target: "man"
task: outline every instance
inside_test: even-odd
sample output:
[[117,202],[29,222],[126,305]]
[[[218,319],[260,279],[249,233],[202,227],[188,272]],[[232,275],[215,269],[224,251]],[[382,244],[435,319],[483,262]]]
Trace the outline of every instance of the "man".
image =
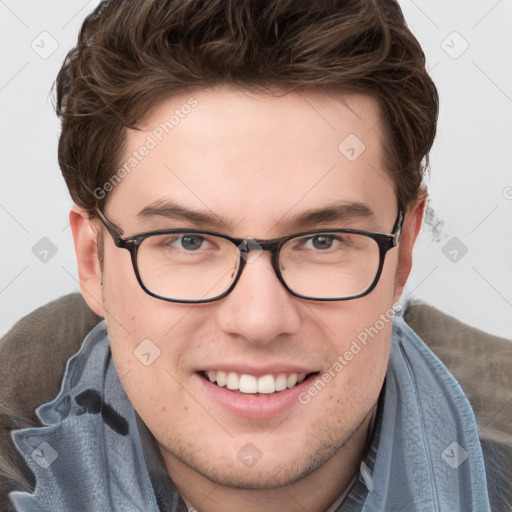
[[77,46],[70,52],[57,78],[57,107],[62,123],[58,160],[75,204],[70,214],[82,293],[90,307],[105,320],[89,334],[77,355],[69,362],[60,395],[38,410],[45,427],[14,432],[15,443],[36,476],[35,493],[11,493],[16,510],[103,510],[296,511],[489,510],[485,473],[474,415],[461,389],[441,363],[399,318],[401,295],[412,265],[412,250],[421,225],[426,195],[421,185],[437,123],[437,92],[426,72],[423,54],[394,1],[257,1],[161,2],[135,0],[103,3],[84,21]]

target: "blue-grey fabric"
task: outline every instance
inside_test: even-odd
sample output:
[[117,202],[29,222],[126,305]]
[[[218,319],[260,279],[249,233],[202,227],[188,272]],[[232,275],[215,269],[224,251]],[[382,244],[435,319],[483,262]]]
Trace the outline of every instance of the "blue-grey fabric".
[[363,472],[359,480],[336,512],[396,512],[400,511],[429,512],[439,511],[454,512],[483,512],[490,511],[483,458],[475,419],[471,407],[459,385],[440,361],[401,318],[394,321],[392,346],[383,397],[382,414],[376,435],[365,461],[365,466],[370,469],[370,474]]
[[[40,407],[37,413],[44,427],[13,431],[13,441],[36,476],[35,493],[13,492],[10,497],[17,511],[24,512],[170,511],[181,512],[188,510],[174,487],[155,497],[155,461],[147,442],[148,432],[139,432],[136,414],[123,389],[111,358],[106,327],[103,321],[86,338],[79,352],[69,360],[60,393],[55,400]],[[380,400],[374,433],[368,452],[361,466],[361,474],[336,512],[390,512],[407,511],[424,512],[443,511],[490,512],[483,460],[474,416],[461,388],[439,360],[401,319],[397,318],[394,323],[389,367]]]
[[105,322],[101,322],[86,338],[79,352],[69,360],[60,393],[55,400],[38,408],[37,413],[45,427],[13,431],[13,440],[37,478],[34,495],[14,492],[9,495],[17,510],[30,512],[117,511],[157,512],[158,508],[147,471],[137,430],[134,410],[123,389],[111,358]]

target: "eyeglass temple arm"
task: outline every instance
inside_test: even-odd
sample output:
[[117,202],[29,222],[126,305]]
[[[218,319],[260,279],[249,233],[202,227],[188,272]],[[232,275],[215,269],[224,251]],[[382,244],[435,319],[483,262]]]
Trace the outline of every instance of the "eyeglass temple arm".
[[393,227],[392,232],[394,236],[394,245],[396,246],[399,242],[401,237],[403,224],[404,222],[405,216],[404,212],[400,207],[395,223]]
[[123,231],[116,225],[110,221],[102,211],[97,207],[95,209],[98,216],[109,232],[113,238],[116,241],[122,238]]

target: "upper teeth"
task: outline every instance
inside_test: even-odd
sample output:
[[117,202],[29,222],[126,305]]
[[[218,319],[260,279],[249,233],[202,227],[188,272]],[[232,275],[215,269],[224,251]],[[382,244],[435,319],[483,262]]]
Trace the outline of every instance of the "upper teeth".
[[229,390],[238,390],[243,393],[258,393],[269,394],[278,391],[282,391],[287,388],[291,388],[305,379],[306,373],[299,374],[295,373],[286,374],[282,373],[275,376],[271,374],[265,375],[258,378],[252,375],[246,374],[239,374],[235,372],[213,371],[208,371],[207,376],[211,382],[216,382],[218,386],[222,387],[226,386]]

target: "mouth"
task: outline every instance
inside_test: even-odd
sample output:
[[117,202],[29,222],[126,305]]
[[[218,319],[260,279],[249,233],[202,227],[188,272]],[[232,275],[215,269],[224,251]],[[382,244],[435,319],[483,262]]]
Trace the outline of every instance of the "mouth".
[[237,373],[232,371],[211,370],[206,372],[200,372],[201,377],[220,388],[224,388],[238,394],[257,396],[270,396],[275,395],[298,386],[311,377],[318,374],[318,372],[306,373],[288,373],[268,374],[258,377],[254,375]]
[[302,365],[292,365],[285,363],[275,363],[266,367],[254,368],[246,367],[242,364],[219,367],[213,364],[196,372],[200,388],[205,394],[212,408],[217,407],[235,417],[256,420],[264,420],[277,417],[283,417],[298,407],[302,408],[303,404],[299,400],[299,396],[309,388],[320,373],[319,371],[309,371]]

